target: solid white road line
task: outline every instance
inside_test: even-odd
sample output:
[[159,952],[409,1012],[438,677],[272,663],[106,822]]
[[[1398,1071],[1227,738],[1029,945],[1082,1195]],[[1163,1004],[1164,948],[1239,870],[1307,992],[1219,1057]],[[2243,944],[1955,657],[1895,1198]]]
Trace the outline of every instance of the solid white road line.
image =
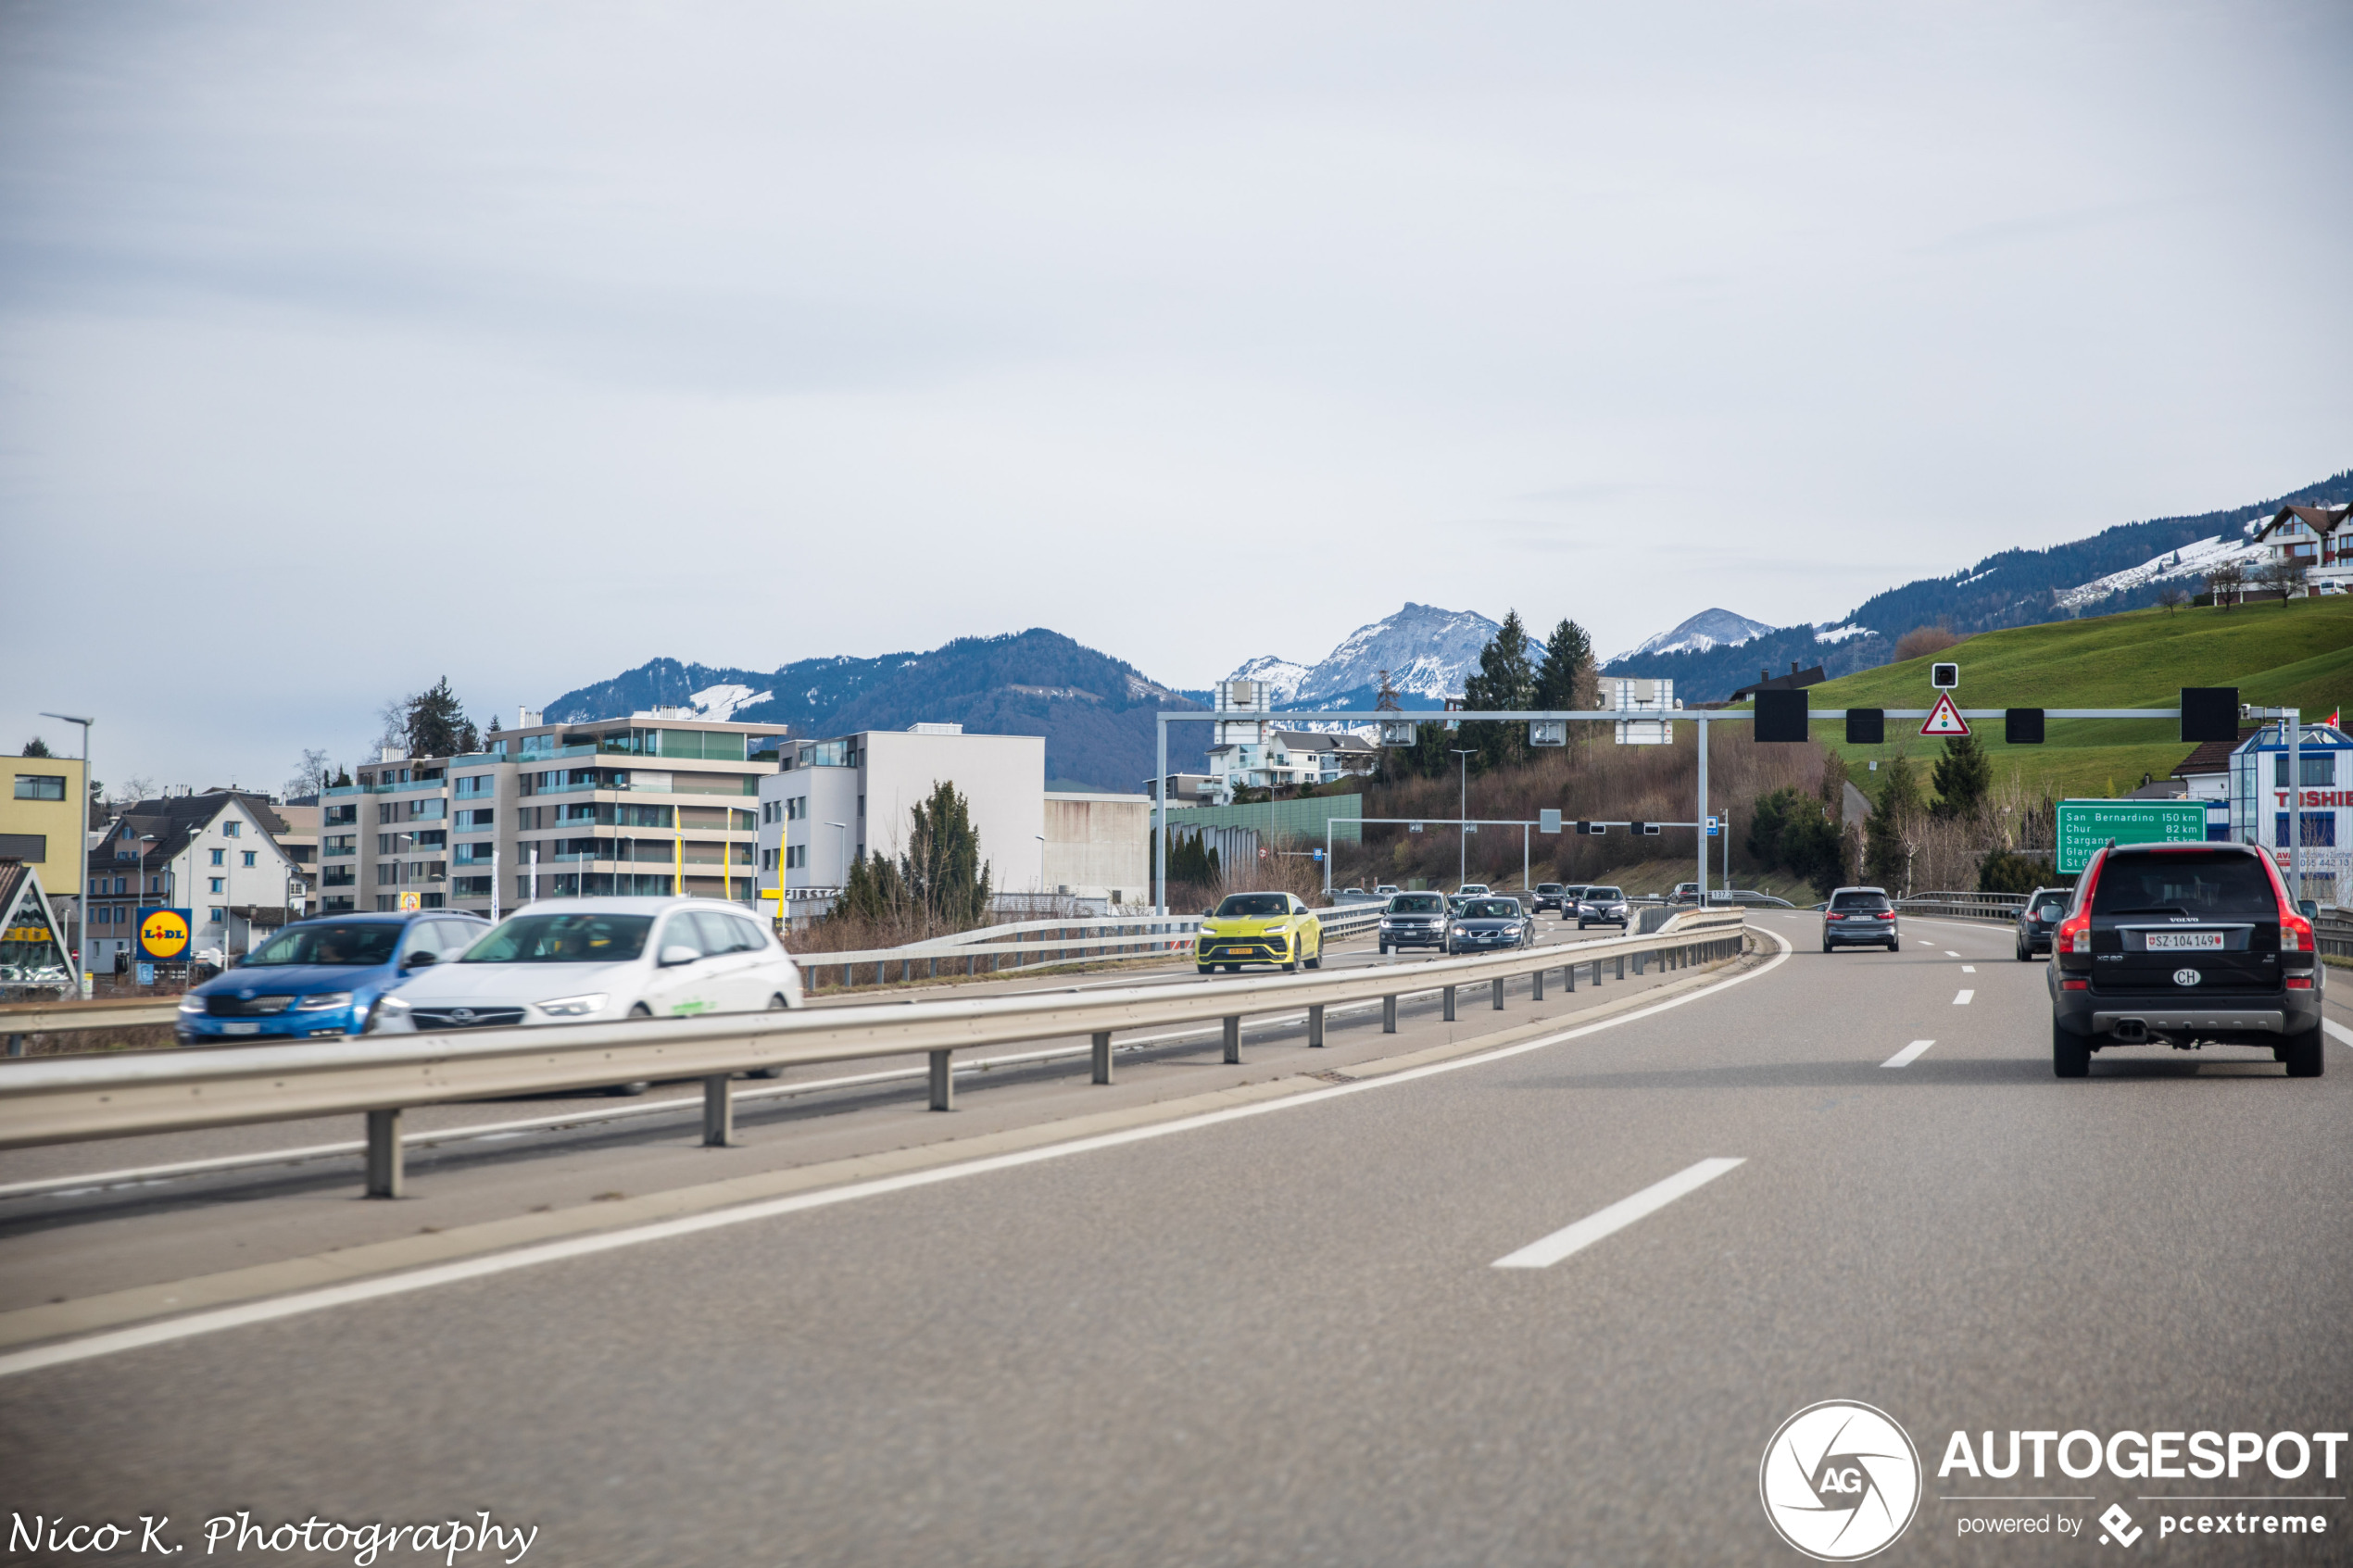
[[2322,1026],[2325,1032],[2343,1045],[2353,1047],[2353,1030],[2332,1020],[2323,1020]]
[[1934,1045],[1934,1039],[1923,1039],[1915,1041],[1881,1064],[1883,1068],[1899,1069],[1908,1065]]
[[1724,1174],[1745,1161],[1739,1158],[1705,1158],[1680,1172],[1565,1228],[1495,1261],[1491,1267],[1505,1269],[1543,1269],[1648,1215]]
[[703,1232],[1166,1136],[1385,1088],[1523,1055],[1663,1013],[1773,972],[1795,951],[1784,936],[1760,927],[1781,949],[1759,967],[1623,1014],[1494,1049],[1283,1098],[1005,1154],[555,1242],[73,1338],[0,1356],[0,1377],[350,1304]]
[[1974,994],[1973,990],[1965,988],[1958,991],[1954,999],[1954,1005],[1968,1005],[1971,1000]]

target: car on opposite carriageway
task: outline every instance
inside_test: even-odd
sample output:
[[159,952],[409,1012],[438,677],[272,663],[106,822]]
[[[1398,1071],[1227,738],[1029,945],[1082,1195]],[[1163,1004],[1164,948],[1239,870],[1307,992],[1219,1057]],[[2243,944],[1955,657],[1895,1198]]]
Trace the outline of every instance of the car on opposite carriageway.
[[541,902],[520,911],[380,1006],[375,1027],[387,1032],[427,1032],[780,1010],[800,1006],[802,992],[798,967],[765,923],[728,903],[696,897],[592,897]]
[[1450,954],[1498,950],[1508,947],[1526,947],[1533,943],[1533,919],[1516,899],[1500,897],[1485,897],[1465,900],[1453,918],[1444,950]]
[[1580,931],[1594,923],[1615,923],[1624,930],[1630,925],[1630,905],[1622,890],[1617,886],[1595,884],[1583,888],[1574,906],[1564,909],[1563,919],[1575,918]]
[[427,969],[463,950],[492,927],[479,916],[450,910],[335,914],[289,924],[234,967],[195,987],[182,997],[175,1021],[175,1037],[182,1045],[242,1038],[283,1040],[360,1034],[384,997]]
[[1378,934],[1378,947],[1381,954],[1409,947],[1428,947],[1445,949],[1453,918],[1453,905],[1441,893],[1418,891],[1395,893],[1386,905]]
[[2292,1077],[2320,1076],[2324,1070],[2322,1002],[2325,971],[2317,955],[2313,921],[2292,901],[2272,859],[2256,847],[2217,842],[2108,846],[2094,853],[2056,930],[2046,983],[2051,997],[2054,1072],[2059,1077],[2086,1077],[2092,1053],[2115,1047],[2166,1045],[2181,1050],[2213,1045],[2266,1047]]
[[1300,898],[1287,893],[1261,892],[1230,894],[1214,909],[1205,912],[1196,938],[1197,972],[1206,974],[1222,966],[1229,972],[1239,971],[1245,963],[1273,963],[1287,972],[1321,967],[1322,929],[1319,918]]

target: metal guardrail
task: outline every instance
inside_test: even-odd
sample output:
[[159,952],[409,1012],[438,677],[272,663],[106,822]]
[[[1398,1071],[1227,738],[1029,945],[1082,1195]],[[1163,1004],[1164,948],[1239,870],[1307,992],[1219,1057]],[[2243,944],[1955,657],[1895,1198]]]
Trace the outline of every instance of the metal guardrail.
[[2353,959],[2353,916],[2339,912],[2323,912],[2314,921],[2315,944],[2322,956]]
[[64,1001],[0,1004],[0,1032],[13,1036],[27,1034],[144,1026],[173,1022],[180,998],[175,996],[107,1004]]
[[1222,1019],[1225,1061],[1239,1063],[1240,1022],[1247,1015],[1306,1010],[1309,1046],[1322,1046],[1327,1006],[1381,998],[1384,1033],[1395,1033],[1400,996],[1441,989],[1450,1022],[1462,986],[1488,984],[1500,1009],[1508,979],[1532,975],[1540,999],[1545,972],[1558,969],[1573,991],[1578,969],[1591,965],[1594,984],[1653,960],[1674,967],[1736,956],[1745,937],[1738,910],[1681,914],[1670,932],[1368,970],[1087,992],[1054,991],[879,1006],[486,1030],[478,1033],[382,1035],[271,1047],[73,1056],[0,1062],[0,1148],[16,1148],[359,1112],[367,1115],[369,1194],[397,1197],[402,1187],[400,1115],[406,1107],[504,1096],[585,1089],[640,1080],[700,1078],[704,1085],[704,1142],[721,1147],[733,1141],[732,1074],[746,1071],[915,1054],[928,1055],[931,1108],[953,1109],[952,1056],[958,1050],[1084,1034],[1091,1036],[1093,1082],[1111,1083],[1113,1032]]
[[[1200,918],[1164,916],[1037,921],[985,928],[892,948],[796,952],[792,956],[813,984],[826,970],[840,969],[842,985],[856,985],[856,969],[875,965],[875,984],[885,983],[895,966],[901,980],[939,977],[944,960],[952,975],[960,960],[968,977],[1045,964],[1160,958],[1190,950]],[[1386,902],[1315,909],[1327,936],[1348,936],[1377,926]],[[1010,932],[1013,940],[997,940]]]
[[1929,892],[1894,900],[1899,913],[1914,913],[1968,919],[1980,919],[2006,922],[2014,922],[2025,904],[2024,895],[1964,892]]

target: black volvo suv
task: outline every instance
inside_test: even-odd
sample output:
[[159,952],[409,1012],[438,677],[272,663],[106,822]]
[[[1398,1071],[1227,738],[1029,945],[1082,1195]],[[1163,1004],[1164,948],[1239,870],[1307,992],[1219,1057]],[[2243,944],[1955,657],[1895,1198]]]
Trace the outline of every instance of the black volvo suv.
[[2322,970],[2310,922],[2296,910],[2271,858],[2251,846],[2210,844],[2109,846],[2095,854],[2054,934],[2047,978],[2053,1003],[2053,1067],[2059,1077],[2085,1077],[2093,1051],[2110,1046],[2168,1045],[2183,1050],[2208,1044],[2268,1047],[2294,1078],[2322,1073]]

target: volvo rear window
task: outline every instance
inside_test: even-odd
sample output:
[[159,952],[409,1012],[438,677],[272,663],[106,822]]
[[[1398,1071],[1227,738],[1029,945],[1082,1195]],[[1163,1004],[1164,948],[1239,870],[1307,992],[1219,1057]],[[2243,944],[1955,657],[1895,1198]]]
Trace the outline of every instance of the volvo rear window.
[[1888,898],[1883,894],[1849,892],[1836,894],[1831,907],[1838,910],[1871,909],[1885,910],[1891,907]]
[[2148,915],[2207,918],[2237,917],[2277,918],[2278,898],[2266,869],[2254,855],[2237,852],[2190,850],[2109,856],[2099,873],[2091,906],[2093,916]]

